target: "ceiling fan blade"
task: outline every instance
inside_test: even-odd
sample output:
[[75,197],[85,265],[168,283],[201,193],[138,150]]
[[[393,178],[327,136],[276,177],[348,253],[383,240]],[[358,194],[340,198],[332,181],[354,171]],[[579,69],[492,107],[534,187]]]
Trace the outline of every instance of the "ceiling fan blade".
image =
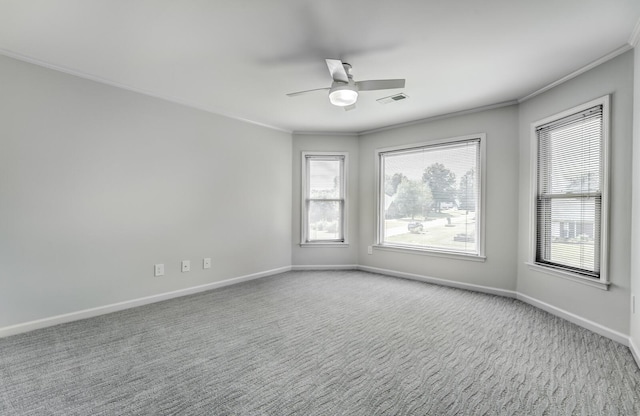
[[309,93],[317,91],[328,90],[330,90],[329,86],[325,88],[321,88],[308,90],[291,93],[286,94],[287,96],[292,97]]
[[388,79],[386,80],[370,80],[360,81],[356,82],[359,91],[364,91],[379,90],[388,89],[405,88],[405,79]]
[[333,80],[335,81],[347,83],[349,82],[348,76],[344,68],[341,60],[330,59],[326,59],[326,61],[328,68]]
[[345,111],[349,111],[354,109],[356,108],[356,104],[354,102],[354,104],[343,107]]

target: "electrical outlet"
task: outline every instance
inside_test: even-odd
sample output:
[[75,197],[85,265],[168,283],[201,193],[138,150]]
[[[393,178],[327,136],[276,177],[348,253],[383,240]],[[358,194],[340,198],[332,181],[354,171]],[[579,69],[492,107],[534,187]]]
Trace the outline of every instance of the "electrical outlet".
[[190,261],[188,260],[183,260],[181,264],[181,268],[182,272],[189,272],[191,268],[190,267]]
[[207,269],[211,268],[211,258],[204,258],[203,261],[203,269]]
[[164,264],[155,264],[154,267],[154,276],[163,276],[164,274]]
[[367,249],[367,251],[368,255],[372,255],[373,251],[372,250],[372,246],[368,246]]

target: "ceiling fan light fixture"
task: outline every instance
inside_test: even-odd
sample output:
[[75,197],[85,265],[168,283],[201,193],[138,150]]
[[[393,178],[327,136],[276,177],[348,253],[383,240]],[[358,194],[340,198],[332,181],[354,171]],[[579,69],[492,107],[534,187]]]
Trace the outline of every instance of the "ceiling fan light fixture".
[[356,89],[348,84],[337,86],[332,88],[329,94],[329,99],[331,103],[336,106],[343,107],[347,106],[352,105],[357,101],[358,97],[358,93]]
[[[372,91],[405,88],[405,79],[395,79],[367,80],[356,82],[353,79],[351,65],[336,59],[325,59],[328,69],[333,81],[330,88],[318,88],[311,90],[302,91],[286,94],[287,96],[291,97],[322,90],[329,90],[329,99],[331,104],[343,108],[347,111],[354,109],[359,95],[359,91]],[[398,100],[393,95],[392,100]],[[403,94],[402,98],[407,98]]]

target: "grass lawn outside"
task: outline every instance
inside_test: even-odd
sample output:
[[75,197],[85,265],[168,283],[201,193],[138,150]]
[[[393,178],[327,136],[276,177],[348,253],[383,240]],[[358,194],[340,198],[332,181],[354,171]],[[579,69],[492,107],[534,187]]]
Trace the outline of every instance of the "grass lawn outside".
[[594,266],[594,246],[593,242],[551,242],[551,255],[550,261],[564,264],[568,266],[589,270],[593,270]]
[[[473,253],[477,252],[475,212],[460,211],[456,209],[450,209],[426,218],[417,217],[413,220],[409,218],[385,220],[385,236],[384,241],[388,243],[441,249]],[[408,224],[417,221],[423,223],[423,231],[419,233],[411,233],[408,229]],[[473,237],[471,241],[454,241],[454,237],[459,234],[465,234]],[[446,219],[450,218],[450,224]]]

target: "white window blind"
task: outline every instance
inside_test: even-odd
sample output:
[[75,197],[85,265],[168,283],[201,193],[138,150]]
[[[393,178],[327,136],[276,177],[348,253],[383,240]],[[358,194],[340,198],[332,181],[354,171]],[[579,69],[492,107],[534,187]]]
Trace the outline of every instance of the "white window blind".
[[462,140],[454,139],[440,143],[403,148],[379,152],[380,164],[380,222],[379,244],[384,246],[480,256],[480,250],[480,150],[481,138],[474,137]]
[[603,105],[598,105],[540,126],[536,130],[538,144],[537,167],[536,236],[536,248],[535,263],[599,279],[601,266],[603,173]]
[[306,179],[304,201],[305,209],[303,231],[303,243],[326,242],[345,243],[344,227],[345,195],[345,155],[312,155],[308,154],[304,156],[305,162]]

